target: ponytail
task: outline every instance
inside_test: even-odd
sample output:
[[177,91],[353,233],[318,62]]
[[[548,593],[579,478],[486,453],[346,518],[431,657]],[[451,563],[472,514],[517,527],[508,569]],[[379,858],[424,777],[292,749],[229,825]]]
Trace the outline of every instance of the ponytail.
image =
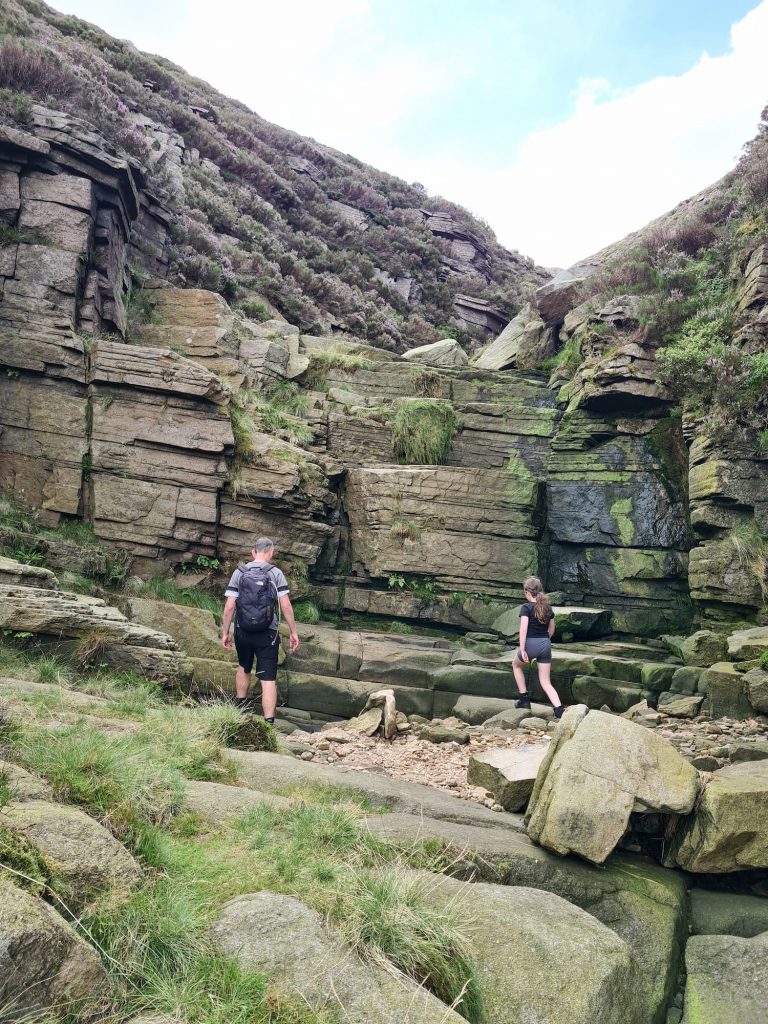
[[534,596],[534,613],[537,620],[543,624],[547,623],[551,617],[552,611],[552,606],[544,590],[541,581],[536,577],[530,577],[523,581],[523,589]]

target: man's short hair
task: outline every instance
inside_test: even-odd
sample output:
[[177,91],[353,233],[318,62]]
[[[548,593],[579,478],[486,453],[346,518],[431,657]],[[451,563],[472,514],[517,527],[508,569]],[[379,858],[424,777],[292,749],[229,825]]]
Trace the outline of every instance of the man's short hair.
[[267,537],[260,537],[255,541],[253,550],[258,553],[265,553],[274,550],[275,546],[273,540]]

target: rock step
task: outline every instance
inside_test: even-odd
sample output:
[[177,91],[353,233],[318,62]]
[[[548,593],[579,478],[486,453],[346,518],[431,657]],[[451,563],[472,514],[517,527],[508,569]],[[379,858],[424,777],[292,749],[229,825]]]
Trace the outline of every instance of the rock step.
[[226,750],[226,757],[236,765],[242,786],[262,792],[274,793],[293,785],[298,786],[307,783],[341,787],[354,791],[375,805],[415,815],[421,814],[436,819],[495,829],[499,831],[521,832],[524,826],[521,815],[492,811],[478,804],[463,800],[438,789],[360,770],[346,769],[298,760],[289,755]]
[[686,930],[685,882],[679,874],[629,854],[612,854],[599,869],[573,857],[558,857],[535,845],[527,836],[503,829],[481,827],[401,813],[368,816],[369,829],[375,834],[394,842],[409,844],[416,840],[442,840],[457,853],[454,874],[471,881],[489,882],[509,886],[524,886],[551,892],[586,910],[622,937],[630,947],[640,970],[636,991],[643,1023],[660,1020],[675,990]]

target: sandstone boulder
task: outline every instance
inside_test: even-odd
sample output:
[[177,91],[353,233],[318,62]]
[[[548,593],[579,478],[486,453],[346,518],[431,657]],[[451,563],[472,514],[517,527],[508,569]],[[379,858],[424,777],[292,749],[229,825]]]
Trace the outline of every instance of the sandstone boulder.
[[715,772],[706,785],[695,812],[675,836],[675,842],[669,856],[670,861],[689,871],[699,873],[721,873],[753,868],[768,868],[768,759],[737,764]]
[[727,641],[728,649],[728,656],[735,661],[746,661],[760,657],[762,653],[768,650],[768,626],[763,626],[736,631],[729,636]]
[[636,994],[642,1023],[664,1024],[666,1008],[674,993],[687,930],[686,884],[679,873],[663,869],[644,858],[615,853],[599,868],[580,860],[555,856],[535,845],[528,837],[491,827],[462,824],[405,814],[393,813],[368,817],[371,832],[403,845],[419,840],[438,840],[447,844],[457,860],[451,873],[463,878],[508,886],[525,886],[554,893],[585,910],[617,933],[629,945],[638,966]]
[[768,671],[761,669],[753,669],[746,673],[744,679],[747,689],[747,695],[750,703],[757,712],[768,713]]
[[456,340],[447,338],[436,342],[409,350],[403,354],[403,358],[409,361],[423,365],[441,367],[462,367],[467,365],[469,361],[468,356]]
[[509,811],[515,812],[525,807],[531,794],[538,770],[544,758],[547,748],[547,744],[532,744],[518,748],[502,748],[486,750],[473,756],[470,760],[467,775],[468,782],[474,785],[483,787],[494,795],[496,802]]
[[0,1006],[5,1020],[25,1020],[42,1015],[49,1008],[66,1004],[69,1008],[80,1003],[93,1010],[102,1002],[109,991],[109,982],[97,953],[47,904],[23,891],[4,878],[0,878]]
[[701,687],[707,695],[707,708],[712,718],[726,717],[740,719],[752,718],[754,711],[747,697],[746,689],[747,687],[746,676],[738,671],[735,665],[730,662],[721,662],[713,665],[702,674],[700,682]]
[[642,1021],[635,988],[635,972],[629,947],[617,934],[584,911],[553,894],[524,887],[508,887],[482,883],[469,885],[445,876],[426,876],[424,884],[431,900],[467,914],[469,944],[475,956],[487,1004],[488,1019],[497,1024],[519,1024],[523,1021],[545,1021],[549,1024],[611,1024]]
[[227,903],[211,931],[211,938],[224,954],[234,957],[244,968],[271,975],[278,990],[303,1000],[313,1010],[328,1009],[338,1011],[349,1024],[399,1024],[406,1019],[414,1024],[460,1024],[461,1017],[424,989],[373,964],[363,964],[336,930],[324,924],[319,914],[293,897],[267,892],[238,896]]
[[17,585],[28,586],[43,589],[58,589],[58,582],[53,572],[41,566],[36,566],[23,563],[11,558],[0,556],[0,584],[7,585]]
[[565,712],[540,768],[528,812],[528,833],[536,842],[560,854],[573,852],[595,863],[602,863],[613,850],[626,829],[631,812],[656,811],[686,815],[693,807],[698,791],[697,772],[668,741],[631,721],[598,711],[587,712],[585,706],[574,706]]
[[727,652],[727,645],[726,638],[721,634],[708,630],[699,630],[682,641],[679,646],[681,656],[685,665],[690,666],[707,667],[724,660]]
[[768,899],[744,894],[694,888],[689,893],[691,912],[691,925],[693,934],[728,935],[749,938],[768,931]]
[[141,869],[129,852],[101,825],[83,812],[73,807],[36,800],[24,802],[11,802],[0,810],[0,826],[21,835],[39,850],[55,876],[62,879],[68,890],[68,904],[75,910],[82,909],[97,893],[106,889],[127,891],[139,882]]
[[768,952],[768,932],[750,939],[719,935],[694,936],[687,945],[685,958],[687,974],[682,1024],[735,1024],[740,1023],[765,1021],[768,1002],[768,974],[765,969]]
[[225,785],[220,783],[199,781],[187,781],[182,807],[185,811],[192,812],[215,822],[223,822],[240,816],[251,810],[257,810],[265,806],[276,808],[283,808],[289,806],[291,802],[288,798],[269,793],[262,793],[242,787]]
[[0,760],[0,775],[4,780],[12,799],[16,801],[39,800],[49,800],[52,796],[52,789],[46,781],[23,768],[10,762]]
[[698,715],[704,700],[704,696],[683,695],[669,692],[661,695],[658,704],[658,709],[668,715],[675,718],[694,718]]

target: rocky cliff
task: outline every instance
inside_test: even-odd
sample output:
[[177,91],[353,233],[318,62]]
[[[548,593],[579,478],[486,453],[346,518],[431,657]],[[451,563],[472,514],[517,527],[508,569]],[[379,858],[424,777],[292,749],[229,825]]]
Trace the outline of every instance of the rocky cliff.
[[494,336],[507,323],[527,293],[549,276],[525,257],[500,247],[489,228],[462,208],[323,145],[272,124],[163,59],[143,53],[77,18],[64,16],[36,0],[8,0],[0,17],[0,120],[23,128],[35,126],[33,103],[54,100],[56,108],[86,119],[96,132],[127,157],[150,222],[160,202],[172,212],[170,238],[158,249],[151,224],[135,224],[133,234],[150,252],[131,254],[128,264],[137,276],[157,273],[177,284],[216,290],[258,320],[278,313],[311,333],[345,332],[392,350],[436,340],[448,332],[472,346]]
[[[562,610],[560,639],[655,637],[704,623],[722,632],[765,621],[768,462],[765,449],[766,289],[763,184],[765,137],[760,135],[731,176],[653,225],[538,287],[507,326],[491,317],[489,292],[460,299],[466,312],[499,336],[471,360],[455,339],[445,338],[398,353],[360,341],[328,319],[290,323],[273,304],[254,306],[238,290],[195,287],[180,272],[179,231],[188,220],[195,168],[233,188],[245,188],[223,152],[202,158],[186,135],[155,131],[155,150],[131,154],[116,128],[33,102],[27,76],[14,122],[0,126],[0,331],[2,378],[0,488],[49,528],[83,519],[106,549],[124,551],[140,577],[236,564],[257,534],[275,535],[296,596],[310,597],[326,616],[363,616],[363,624],[400,621],[404,630],[430,626],[513,638],[517,621],[509,609],[524,575],[541,574]],[[440,274],[458,280],[464,267],[492,279],[498,248],[470,249],[478,235],[452,213],[421,204],[422,239],[451,240]],[[91,29],[28,2],[5,21],[18,36],[36,18],[44,41],[88,48]],[[51,74],[52,57],[29,46],[3,67]],[[113,40],[105,50],[131,65],[142,56]],[[641,668],[611,677],[631,689],[645,683]],[[220,131],[220,119],[200,108],[193,124]],[[147,102],[173,90],[169,80],[140,92]],[[125,105],[135,124],[149,130],[135,101]],[[431,274],[432,256],[423,249],[418,266]],[[348,224],[351,214],[335,207],[334,223]],[[88,107],[74,86],[67,103]]]

